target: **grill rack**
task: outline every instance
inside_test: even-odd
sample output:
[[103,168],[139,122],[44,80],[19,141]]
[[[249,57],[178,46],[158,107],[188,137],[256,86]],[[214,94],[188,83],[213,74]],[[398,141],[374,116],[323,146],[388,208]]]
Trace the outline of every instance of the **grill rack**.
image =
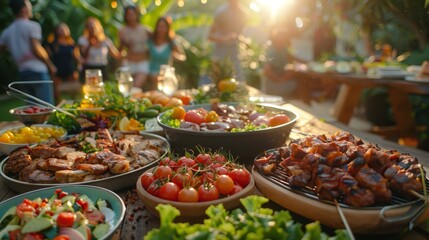
[[[277,164],[277,165],[273,173],[269,175],[264,174],[264,173],[255,167],[254,167],[264,178],[277,185],[288,190],[311,199],[320,201],[328,204],[335,205],[335,203],[331,201],[319,199],[314,189],[307,186],[303,188],[299,188],[293,187],[286,181],[288,175],[285,170],[282,166]],[[375,205],[366,207],[355,207],[347,205],[342,202],[341,196],[339,200],[339,205],[345,208],[356,209],[379,210],[388,207],[400,205],[412,204],[423,200],[419,199],[413,200],[408,200],[402,197],[396,195],[392,193],[392,200],[390,204],[381,204],[379,203]],[[277,152],[277,149],[270,149],[259,155],[254,159],[258,159],[263,156],[267,154]],[[426,191],[429,192],[429,180],[426,176],[425,181]],[[423,196],[423,191],[419,193]]]

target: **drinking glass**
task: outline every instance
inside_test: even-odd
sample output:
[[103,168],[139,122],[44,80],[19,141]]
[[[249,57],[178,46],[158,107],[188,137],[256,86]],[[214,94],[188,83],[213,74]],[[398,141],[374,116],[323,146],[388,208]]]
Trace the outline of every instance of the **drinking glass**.
[[129,96],[131,90],[133,86],[133,80],[132,75],[128,67],[120,67],[116,72],[116,78],[118,82],[118,88],[121,93],[125,96]]
[[100,69],[89,69],[85,70],[85,83],[83,87],[84,98],[87,99],[91,98],[91,96],[99,96],[103,94],[104,92],[104,86],[102,72]]
[[167,65],[162,65],[161,67],[160,74],[158,80],[158,90],[162,91],[163,92],[168,96],[172,96],[172,95],[178,88],[178,82],[177,78],[175,74],[175,68]]

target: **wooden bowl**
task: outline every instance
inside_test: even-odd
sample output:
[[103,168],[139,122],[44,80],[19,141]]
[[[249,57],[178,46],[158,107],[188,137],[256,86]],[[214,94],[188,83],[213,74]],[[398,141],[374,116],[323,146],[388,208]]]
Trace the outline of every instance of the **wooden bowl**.
[[[408,228],[410,223],[414,220],[414,225],[417,225],[429,217],[429,208],[425,208],[425,202],[422,200],[416,200],[407,203],[391,205],[384,207],[342,207],[341,209],[345,216],[351,228],[354,233],[373,234],[379,234],[400,232]],[[257,189],[267,197],[278,204],[287,209],[305,217],[319,222],[334,229],[344,228],[344,225],[339,214],[337,207],[332,203],[310,198],[303,195],[280,186],[272,182],[259,173],[254,167],[252,173]]]
[[[253,194],[255,189],[255,182],[251,176],[251,181],[244,189],[237,193],[231,196],[212,201],[192,203],[187,203],[165,200],[154,196],[150,194],[142,187],[141,182],[139,177],[136,184],[137,192],[142,201],[149,212],[159,218],[159,214],[155,207],[159,204],[169,204],[175,207],[180,211],[180,216],[174,221],[183,222],[192,222],[190,223],[200,222],[207,217],[205,213],[206,210],[209,206],[214,205],[222,204],[226,210],[231,210],[241,206],[240,199]],[[152,172],[153,168],[147,171]]]

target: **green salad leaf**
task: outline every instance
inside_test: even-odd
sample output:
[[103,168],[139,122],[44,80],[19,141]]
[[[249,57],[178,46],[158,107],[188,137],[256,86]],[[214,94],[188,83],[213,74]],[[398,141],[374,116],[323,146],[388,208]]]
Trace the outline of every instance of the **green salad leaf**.
[[199,240],[208,239],[223,240],[231,239],[244,240],[250,239],[254,240],[265,239],[280,239],[297,240],[302,239],[311,240],[315,239],[346,240],[349,238],[345,230],[336,230],[334,237],[329,237],[326,233],[322,232],[320,224],[316,222],[305,225],[305,230],[302,230],[302,225],[294,222],[288,211],[274,211],[268,208],[262,208],[263,204],[268,202],[267,198],[260,196],[253,195],[240,200],[246,212],[239,208],[230,212],[226,211],[222,204],[210,206],[206,211],[208,217],[202,224],[176,223],[173,222],[176,217],[180,215],[180,211],[170,205],[163,205],[161,204],[156,207],[160,214],[160,228],[151,230],[144,238],[146,240],[161,240],[186,239]]

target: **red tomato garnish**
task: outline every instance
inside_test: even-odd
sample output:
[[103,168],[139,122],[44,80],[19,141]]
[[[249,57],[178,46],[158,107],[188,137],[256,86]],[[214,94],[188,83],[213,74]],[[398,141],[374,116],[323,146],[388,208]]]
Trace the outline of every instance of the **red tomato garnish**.
[[195,110],[189,110],[186,114],[184,118],[185,121],[194,123],[199,125],[204,122],[205,114],[203,116],[203,112]]
[[238,184],[242,187],[244,188],[245,187],[250,183],[250,178],[251,178],[250,174],[246,169],[242,168],[240,169],[235,169],[230,172],[229,175],[233,180],[234,182]]
[[210,201],[219,199],[219,192],[217,188],[214,185],[210,184],[202,184],[198,189],[199,201],[203,202],[204,201]]
[[238,184],[234,184],[232,191],[227,194],[230,195],[234,195],[234,194],[239,192],[244,189],[239,185]]
[[161,179],[167,179],[171,178],[172,174],[172,169],[168,166],[160,165],[155,169],[155,173],[154,174],[156,178]]
[[69,212],[60,212],[57,218],[57,226],[60,227],[72,227],[76,218],[76,217],[75,213]]
[[178,201],[181,202],[198,202],[199,200],[199,198],[198,191],[191,187],[189,188],[184,188],[179,191],[178,196]]
[[71,238],[66,235],[59,235],[55,237],[54,240],[71,240],[69,239]]
[[206,153],[205,154],[201,153],[199,154],[195,157],[195,161],[200,164],[205,165],[209,165],[212,161],[211,155]]
[[76,203],[81,207],[83,211],[86,211],[88,208],[88,202],[85,201],[79,198],[77,198]]
[[22,218],[24,212],[35,212],[35,210],[32,206],[27,204],[23,202],[24,203],[19,204],[16,209],[16,212],[19,217]]
[[215,185],[221,194],[227,195],[228,194],[232,191],[234,187],[234,183],[232,179],[232,178],[227,175],[219,175],[216,180],[215,183]]
[[186,166],[190,168],[194,167],[197,164],[196,161],[190,158],[184,156],[182,157],[177,161],[177,165],[180,166]]
[[188,186],[190,183],[192,176],[188,171],[181,171],[183,172],[178,172],[173,176],[174,177],[170,180],[174,183],[181,189],[185,186]]
[[268,126],[272,127],[287,123],[288,121],[289,123],[290,119],[287,115],[281,114],[279,114],[274,116],[269,119]]
[[160,188],[159,193],[159,197],[163,199],[173,201],[177,201],[178,199],[178,194],[180,190],[180,189],[175,183],[171,182],[167,182]]
[[142,185],[145,190],[147,190],[151,184],[155,179],[155,177],[153,173],[151,172],[146,172],[141,176],[140,180]]

